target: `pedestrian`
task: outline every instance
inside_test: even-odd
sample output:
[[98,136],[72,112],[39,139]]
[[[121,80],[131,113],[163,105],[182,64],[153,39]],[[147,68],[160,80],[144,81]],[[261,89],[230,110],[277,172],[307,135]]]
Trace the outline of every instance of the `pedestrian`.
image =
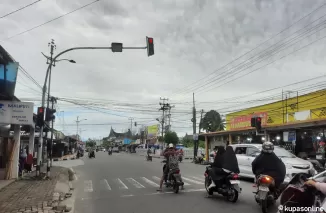
[[27,151],[26,165],[26,169],[28,173],[32,172],[33,160],[33,155]]

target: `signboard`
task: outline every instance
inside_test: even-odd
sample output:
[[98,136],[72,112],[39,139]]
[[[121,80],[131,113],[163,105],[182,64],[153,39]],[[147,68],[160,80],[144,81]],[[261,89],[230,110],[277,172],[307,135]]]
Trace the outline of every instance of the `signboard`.
[[123,144],[127,144],[127,145],[131,143],[133,141],[131,139],[125,138],[123,142]]
[[296,132],[294,131],[290,131],[288,134],[288,141],[291,142],[296,141]]
[[0,90],[1,90],[3,94],[7,94],[10,96],[8,97],[13,97],[14,95],[16,84],[17,75],[18,71],[19,63],[15,62],[11,62],[5,65],[4,64],[0,64]]
[[34,125],[33,118],[33,113],[34,103],[28,102],[20,102],[4,101],[0,101],[0,123],[3,124],[9,124],[30,125]]
[[194,134],[193,136],[193,140],[197,141],[198,139],[198,134]]
[[151,125],[153,126],[148,126],[147,129],[147,138],[149,139],[157,136],[158,134],[159,129],[159,125]]
[[267,121],[268,113],[266,112],[259,112],[257,113],[253,113],[249,115],[246,115],[234,117],[230,119],[230,129],[232,130],[236,129],[240,129],[244,128],[251,127],[251,118],[254,117],[261,117],[262,119],[262,125],[266,125]]

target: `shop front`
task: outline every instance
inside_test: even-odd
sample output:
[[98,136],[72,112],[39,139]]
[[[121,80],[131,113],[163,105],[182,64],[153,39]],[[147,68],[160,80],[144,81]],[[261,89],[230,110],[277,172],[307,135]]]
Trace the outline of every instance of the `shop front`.
[[[324,130],[326,126],[326,90],[322,90],[311,93],[284,99],[284,100],[260,106],[253,107],[240,111],[232,113],[226,115],[226,131],[224,131],[201,134],[201,136],[205,136],[207,150],[212,149],[215,145],[231,143],[261,143],[265,141],[270,141],[277,145],[280,145],[297,154],[301,152],[307,152],[314,156],[320,143],[325,140]],[[257,135],[255,129],[251,127],[251,117],[262,117],[262,131]]]

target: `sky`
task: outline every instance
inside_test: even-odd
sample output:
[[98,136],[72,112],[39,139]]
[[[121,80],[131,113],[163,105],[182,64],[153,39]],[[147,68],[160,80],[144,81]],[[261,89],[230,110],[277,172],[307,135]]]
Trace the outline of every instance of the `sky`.
[[[193,92],[198,120],[202,111],[216,110],[222,115],[252,106],[281,99],[282,89],[303,93],[322,88],[326,76],[324,72],[326,48],[325,40],[326,2],[321,0],[182,0],[175,1],[125,0],[116,1],[104,0],[77,0],[73,1],[61,0],[0,0],[0,43],[20,65],[15,95],[23,101],[34,102],[36,107],[41,105],[41,85],[43,85],[47,67],[46,60],[42,53],[49,56],[50,49],[48,45],[52,38],[56,44],[55,55],[69,48],[76,47],[110,47],[112,42],[122,42],[125,47],[146,47],[146,36],[154,37],[155,55],[148,57],[146,50],[125,50],[121,53],[114,53],[110,50],[77,50],[66,53],[58,58],[73,60],[77,62],[59,61],[52,70],[50,95],[58,98],[55,128],[67,134],[77,134],[76,120],[78,115],[80,133],[83,139],[90,138],[100,138],[108,136],[111,126],[117,133],[131,128],[131,122],[138,122],[132,127],[134,132],[143,126],[158,124],[157,118],[163,115],[159,104],[164,102],[159,98],[167,98],[171,106],[171,128],[181,136],[192,133],[192,122]],[[8,15],[11,11],[15,11],[32,3],[32,5]]]

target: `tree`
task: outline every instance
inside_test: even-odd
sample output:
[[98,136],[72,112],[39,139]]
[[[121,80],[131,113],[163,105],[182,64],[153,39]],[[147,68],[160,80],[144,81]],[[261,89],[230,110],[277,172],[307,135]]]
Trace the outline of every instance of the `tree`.
[[96,141],[93,140],[89,138],[86,142],[86,147],[95,147],[96,145]]
[[205,114],[202,120],[201,125],[200,125],[202,129],[203,129],[207,132],[212,132],[224,130],[225,126],[224,125],[224,121],[221,117],[221,116],[218,112],[214,110],[211,110]]
[[171,143],[175,145],[178,144],[179,140],[178,136],[177,136],[176,132],[167,132],[164,137],[164,139],[165,143],[169,143],[167,144]]

